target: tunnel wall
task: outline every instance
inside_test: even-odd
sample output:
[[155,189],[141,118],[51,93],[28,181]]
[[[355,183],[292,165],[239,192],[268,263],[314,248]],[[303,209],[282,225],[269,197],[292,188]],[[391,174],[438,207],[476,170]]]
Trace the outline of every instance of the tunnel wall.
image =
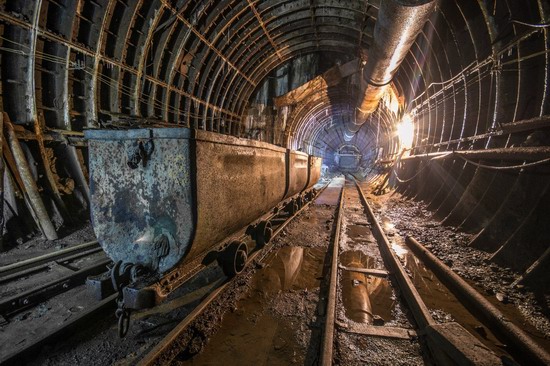
[[[377,6],[366,2],[325,0],[315,3],[305,0],[271,0],[258,2],[234,0],[215,1],[161,0],[139,1],[91,0],[0,0],[0,53],[2,68],[0,108],[15,126],[15,133],[26,155],[26,164],[32,173],[48,219],[57,230],[70,229],[87,220],[89,200],[88,195],[87,148],[81,132],[86,128],[147,124],[157,126],[173,124],[242,137],[246,132],[246,112],[250,105],[250,98],[271,71],[293,59],[321,52],[348,54],[360,53],[370,44]],[[18,167],[7,157],[3,177],[5,182],[4,229],[8,244],[23,241],[42,226],[28,203]],[[300,77],[288,80],[290,86],[299,84],[304,71],[313,72],[308,66],[295,74]],[[271,139],[276,133],[266,132],[261,139]],[[9,154],[11,146],[3,150]]]
[[[405,112],[413,116],[416,130],[412,155],[459,151],[478,151],[490,149],[531,148],[543,149],[550,144],[549,90],[550,86],[549,23],[550,4],[544,1],[443,1],[412,47],[394,81],[407,103]],[[396,170],[396,188],[408,198],[424,201],[443,225],[451,225],[476,235],[469,245],[492,253],[491,260],[529,276],[531,272],[548,264],[550,220],[547,209],[550,196],[550,168],[538,159],[518,158],[512,154],[499,156],[485,155],[479,159],[467,160],[457,153],[442,159],[408,159],[399,164]]]

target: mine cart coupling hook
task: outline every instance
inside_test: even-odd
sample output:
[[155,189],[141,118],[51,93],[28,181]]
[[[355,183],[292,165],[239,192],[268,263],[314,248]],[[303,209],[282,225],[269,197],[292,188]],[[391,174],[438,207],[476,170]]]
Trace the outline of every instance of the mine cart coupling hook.
[[123,292],[124,284],[122,278],[127,278],[130,273],[132,269],[132,265],[128,263],[123,264],[122,261],[118,261],[111,270],[111,278],[114,290],[118,291],[118,295],[116,299],[117,304],[117,308],[115,314],[118,320],[118,334],[120,338],[124,338],[129,329],[130,323],[130,310],[125,308],[124,301]]
[[143,141],[138,141],[136,145],[129,151],[127,165],[132,169],[136,169],[141,161],[143,167],[145,167],[148,161],[154,150],[154,144],[152,139],[150,139],[144,143]]

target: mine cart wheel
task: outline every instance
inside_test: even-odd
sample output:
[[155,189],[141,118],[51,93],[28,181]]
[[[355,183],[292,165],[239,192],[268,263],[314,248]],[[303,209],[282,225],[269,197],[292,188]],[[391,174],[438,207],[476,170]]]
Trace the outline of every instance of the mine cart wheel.
[[283,210],[287,211],[290,216],[294,215],[299,209],[299,207],[296,199],[293,199],[286,203]]
[[292,204],[292,208],[291,213],[293,215],[297,213],[299,211],[300,207],[297,200],[293,200]]
[[225,275],[229,277],[233,277],[241,272],[244,268],[246,264],[247,259],[247,255],[248,249],[245,243],[240,241],[234,241],[225,249],[219,259],[219,263]]
[[256,243],[259,248],[263,247],[270,242],[273,232],[271,224],[269,221],[262,221],[257,225],[256,232]]
[[296,202],[297,204],[299,209],[302,208],[305,202],[304,203],[304,198],[300,195],[296,198]]
[[296,198],[296,203],[298,207],[299,210],[303,205],[303,199],[301,195],[297,197]]

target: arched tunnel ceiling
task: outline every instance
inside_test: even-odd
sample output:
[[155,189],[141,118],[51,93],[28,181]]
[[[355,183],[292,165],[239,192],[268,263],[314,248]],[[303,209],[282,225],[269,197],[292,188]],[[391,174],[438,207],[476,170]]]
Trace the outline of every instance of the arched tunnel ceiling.
[[[12,0],[1,3],[2,79],[2,107],[18,125],[40,120],[46,127],[76,131],[132,118],[145,119],[240,135],[244,129],[243,122],[252,96],[271,73],[286,63],[307,54],[341,54],[349,58],[367,59],[381,1],[335,0],[240,0],[210,1],[158,0],[147,1],[109,0]],[[367,130],[379,123],[386,141],[390,141],[395,124],[404,112],[412,114],[416,125],[415,145],[438,149],[451,147],[452,142],[489,133],[503,123],[547,115],[549,90],[548,19],[549,6],[547,0],[455,1],[441,0],[411,47],[392,82],[404,104],[397,114],[380,108]],[[285,142],[292,143],[288,136],[297,134],[303,120],[316,121],[314,109],[339,114],[325,103],[347,109],[356,97],[348,88],[335,100],[319,94],[292,112]],[[505,146],[526,138],[518,134],[507,139],[486,138],[483,144]],[[311,126],[317,139],[323,138],[319,128]],[[385,153],[394,153],[395,144],[388,143]],[[460,141],[453,146],[460,148]]]
[[[215,130],[221,118],[237,126],[251,95],[261,80],[273,69],[297,55],[326,50],[357,54],[369,45],[376,14],[376,3],[357,1],[274,1],[172,1],[164,0],[142,1],[45,1],[11,0],[4,2],[2,11],[4,61],[9,65],[4,72],[3,80],[26,80],[13,84],[7,83],[4,88],[12,97],[4,95],[4,107],[17,123],[26,123],[36,119],[37,113],[44,112],[46,123],[54,127],[80,130],[97,125],[99,121],[108,121],[131,115]],[[26,106],[17,102],[20,95],[28,95]]]

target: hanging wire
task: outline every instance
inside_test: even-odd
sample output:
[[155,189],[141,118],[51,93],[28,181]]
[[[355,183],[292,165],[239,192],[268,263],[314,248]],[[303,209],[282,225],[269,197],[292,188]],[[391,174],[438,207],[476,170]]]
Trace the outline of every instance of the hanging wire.
[[[134,91],[129,87],[124,85],[120,85],[119,80],[110,77],[100,73],[97,73],[97,77],[98,81],[111,87],[116,88],[123,95],[133,98],[134,96]],[[36,59],[58,64],[66,67],[66,58],[53,55],[36,50],[35,54]],[[152,102],[152,106],[162,109],[166,109],[167,111],[178,115],[182,114],[183,110],[175,107],[166,102],[163,102],[153,98]],[[82,71],[91,76],[94,76],[93,71],[78,63],[70,61],[70,65],[69,69],[73,68]],[[0,47],[0,50],[28,57],[30,57],[30,54],[18,49],[13,49],[5,47]],[[0,36],[2,40],[22,47],[31,50],[28,46],[11,40],[2,36]],[[199,119],[203,118],[203,116],[195,113],[185,113],[184,116]],[[138,95],[136,102],[149,104],[151,101]],[[212,118],[216,119],[220,119],[225,117],[220,116]],[[230,116],[227,116],[227,118],[234,119]]]
[[545,28],[550,27],[550,23],[546,23],[536,24],[528,23],[517,20],[511,19],[510,22],[526,26],[537,28]]
[[460,154],[453,154],[457,155],[466,162],[475,166],[486,169],[493,170],[515,170],[542,165],[550,162],[550,158],[548,158],[529,163],[524,163],[520,165],[504,166],[499,166],[487,165],[475,162],[467,158]]
[[406,179],[403,179],[398,176],[397,172],[397,168],[394,168],[393,171],[395,177],[397,181],[398,181],[401,183],[406,183],[413,180],[414,179],[430,165],[431,161],[428,161],[418,172],[411,177]]

